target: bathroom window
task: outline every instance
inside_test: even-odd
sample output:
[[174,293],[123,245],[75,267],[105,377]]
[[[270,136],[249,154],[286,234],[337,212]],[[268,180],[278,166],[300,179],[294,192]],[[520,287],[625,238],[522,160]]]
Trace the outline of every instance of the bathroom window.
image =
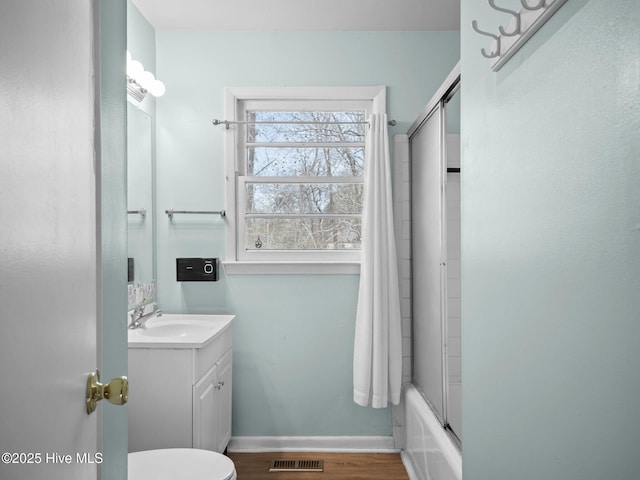
[[233,230],[230,234],[234,251],[228,253],[232,270],[266,271],[275,273],[300,272],[316,273],[357,272],[359,267],[364,180],[365,138],[368,115],[384,106],[384,87],[366,88],[281,88],[250,91],[236,88],[228,102],[233,105],[234,124],[230,124],[228,147],[228,169],[233,168],[229,184],[233,197],[228,197],[228,203],[233,203]]

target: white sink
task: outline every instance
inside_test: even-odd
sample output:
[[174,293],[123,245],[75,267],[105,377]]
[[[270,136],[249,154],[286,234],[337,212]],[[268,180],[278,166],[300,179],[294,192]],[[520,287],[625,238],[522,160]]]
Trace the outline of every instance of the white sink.
[[139,332],[140,335],[155,337],[185,337],[191,335],[196,335],[205,334],[211,330],[210,322],[196,321],[188,319],[167,320],[161,318],[144,326]]
[[202,348],[215,339],[233,319],[234,315],[201,315],[179,314],[165,314],[147,319],[144,327],[133,329],[128,329],[128,344],[130,348]]

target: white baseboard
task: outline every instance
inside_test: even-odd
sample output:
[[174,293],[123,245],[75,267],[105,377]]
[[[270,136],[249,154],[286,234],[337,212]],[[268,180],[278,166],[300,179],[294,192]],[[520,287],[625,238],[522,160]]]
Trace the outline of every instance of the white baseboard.
[[312,437],[290,436],[235,436],[230,439],[227,449],[231,452],[275,452],[279,451],[296,452],[316,452],[320,451],[331,452],[373,452],[380,453],[399,452],[399,449],[395,448],[393,437],[389,436],[316,436]]

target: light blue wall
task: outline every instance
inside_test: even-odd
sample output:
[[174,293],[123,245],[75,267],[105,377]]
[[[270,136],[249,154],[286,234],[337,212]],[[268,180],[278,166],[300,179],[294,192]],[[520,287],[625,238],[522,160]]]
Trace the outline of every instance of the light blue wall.
[[463,173],[462,266],[464,475],[466,480],[590,480],[639,478],[640,416],[638,412],[640,393],[640,125],[640,3],[635,0],[570,0],[500,72],[494,74],[478,50],[489,44],[469,28],[474,18],[486,29],[498,29],[485,2],[462,0],[462,117]]
[[[222,276],[218,283],[188,284],[175,282],[175,257],[212,256],[224,258],[225,222],[213,217],[175,217],[173,224],[161,213],[158,224],[158,275],[159,301],[164,311],[198,313],[235,313],[234,344],[233,434],[237,436],[303,435],[391,435],[390,409],[376,411],[356,406],[352,400],[352,351],[358,280],[357,275],[313,276]],[[225,208],[223,142],[224,128],[210,125],[213,118],[224,119],[223,88],[227,86],[388,85],[388,114],[399,123],[390,133],[406,131],[459,57],[458,32],[211,32],[157,31],[158,77],[165,82],[168,93],[157,102],[158,140],[158,209],[216,209]]]

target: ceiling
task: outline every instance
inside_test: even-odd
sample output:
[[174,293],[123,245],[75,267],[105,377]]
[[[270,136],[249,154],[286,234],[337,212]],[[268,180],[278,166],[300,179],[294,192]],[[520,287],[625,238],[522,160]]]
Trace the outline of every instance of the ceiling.
[[387,30],[459,30],[460,0],[131,0],[150,23],[157,29],[267,30],[362,30],[366,31]]

